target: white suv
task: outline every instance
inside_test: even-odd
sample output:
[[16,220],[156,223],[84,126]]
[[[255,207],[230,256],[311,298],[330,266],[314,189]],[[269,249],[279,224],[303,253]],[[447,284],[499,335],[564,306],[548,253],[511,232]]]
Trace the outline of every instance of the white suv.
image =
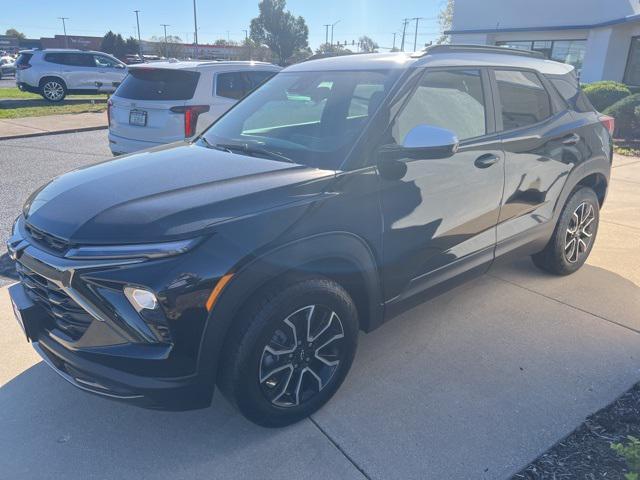
[[63,100],[68,93],[96,94],[113,92],[124,78],[126,74],[126,65],[112,56],[101,52],[64,49],[46,49],[22,51],[16,62],[16,84],[21,90],[41,94],[47,101],[58,102]]
[[128,74],[109,101],[109,144],[114,155],[129,153],[167,143],[188,139],[200,133],[249,92],[277,73],[282,68],[268,63],[248,61],[183,62],[170,61],[148,64],[129,65]]

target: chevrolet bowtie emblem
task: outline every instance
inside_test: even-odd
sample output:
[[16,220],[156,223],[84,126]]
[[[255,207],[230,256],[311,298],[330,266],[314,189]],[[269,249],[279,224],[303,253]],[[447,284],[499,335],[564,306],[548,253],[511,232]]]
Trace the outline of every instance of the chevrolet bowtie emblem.
[[28,242],[22,239],[17,239],[15,240],[10,240],[7,244],[8,253],[10,258],[15,261],[19,258],[24,250],[28,246]]

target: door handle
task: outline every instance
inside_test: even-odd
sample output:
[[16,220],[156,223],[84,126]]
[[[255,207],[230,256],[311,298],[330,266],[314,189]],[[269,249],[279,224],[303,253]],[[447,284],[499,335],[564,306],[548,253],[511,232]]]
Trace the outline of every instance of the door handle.
[[562,142],[565,145],[570,146],[575,145],[579,142],[581,138],[578,134],[573,133],[563,137]]
[[475,160],[474,165],[478,168],[483,168],[481,169],[487,168],[499,161],[499,157],[493,154],[486,154],[479,157]]

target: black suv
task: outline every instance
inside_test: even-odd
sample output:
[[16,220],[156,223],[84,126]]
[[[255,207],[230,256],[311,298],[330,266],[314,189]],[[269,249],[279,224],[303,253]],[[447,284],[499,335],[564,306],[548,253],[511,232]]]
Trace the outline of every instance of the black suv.
[[339,389],[354,359],[359,330],[371,331],[402,310],[486,270],[496,258],[511,253],[531,255],[536,266],[562,276],[580,268],[592,249],[611,171],[613,119],[599,115],[580,91],[572,67],[536,57],[533,53],[478,47],[442,46],[417,54],[357,55],[306,62],[285,69],[239,103],[192,143],[157,148],[65,174],[32,194],[15,224],[8,247],[22,281],[9,289],[17,316],[41,357],[65,379],[82,390],[155,408],[182,409],[209,406],[216,385],[252,422],[277,427],[300,420],[321,407]]

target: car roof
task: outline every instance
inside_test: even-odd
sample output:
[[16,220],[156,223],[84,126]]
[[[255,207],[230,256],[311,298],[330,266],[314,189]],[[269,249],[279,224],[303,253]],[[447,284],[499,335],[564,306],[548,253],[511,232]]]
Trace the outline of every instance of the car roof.
[[258,67],[273,70],[279,70],[282,68],[271,63],[252,61],[170,61],[158,61],[129,65],[128,69],[166,69],[179,70],[183,69],[190,70],[208,70],[236,68],[244,70]]
[[532,69],[544,74],[561,75],[571,72],[574,68],[570,65],[545,59],[532,52],[520,51],[502,47],[471,45],[451,45],[428,48],[421,52],[413,53],[406,53],[402,52],[392,53],[355,54],[312,60],[288,67],[283,72],[338,70],[367,70],[378,69],[382,70],[433,67],[506,67]]
[[87,50],[74,49],[54,48],[48,48],[46,49],[34,49],[20,50],[19,52],[20,54],[25,53],[30,53],[32,54],[37,53],[41,53],[45,54],[50,53],[69,53],[92,54],[97,54],[111,56],[113,57],[113,55],[109,53],[99,51]]

